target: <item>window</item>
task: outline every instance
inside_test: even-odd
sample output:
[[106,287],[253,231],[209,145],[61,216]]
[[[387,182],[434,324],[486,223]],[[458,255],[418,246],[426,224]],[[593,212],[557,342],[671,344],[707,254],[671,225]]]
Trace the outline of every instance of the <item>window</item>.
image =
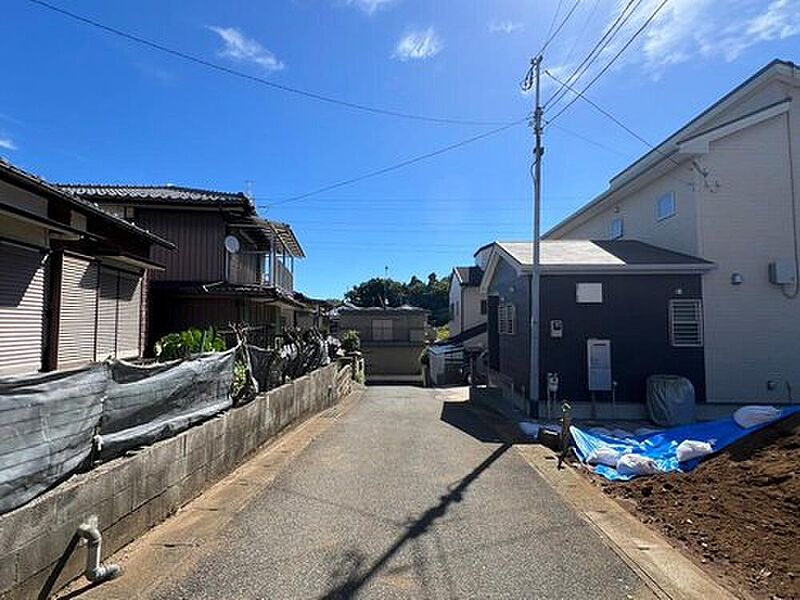
[[487,300],[481,300],[480,303],[480,314],[485,316],[488,312],[488,304]]
[[674,192],[668,192],[660,197],[657,202],[657,220],[664,220],[676,214],[676,198]]
[[455,305],[454,303],[450,303],[449,313],[450,319],[450,320],[454,320],[455,318]]
[[621,238],[623,235],[623,217],[615,217],[611,222],[610,227],[609,236],[612,240]]
[[393,323],[391,319],[372,319],[372,339],[375,341],[389,341],[393,340]]
[[603,283],[579,283],[576,284],[576,303],[603,303]]
[[516,319],[515,314],[515,306],[509,302],[498,306],[498,333],[506,335],[513,335],[515,331],[515,323]]
[[693,299],[674,299],[669,302],[669,318],[670,344],[675,347],[703,347],[702,300]]

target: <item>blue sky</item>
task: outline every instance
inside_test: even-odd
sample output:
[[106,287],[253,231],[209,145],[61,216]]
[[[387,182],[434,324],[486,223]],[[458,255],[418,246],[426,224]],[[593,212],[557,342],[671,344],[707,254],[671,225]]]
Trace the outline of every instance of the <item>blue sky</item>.
[[[490,130],[493,126],[431,123],[366,113],[281,92],[170,56],[76,22],[24,0],[6,0],[0,27],[0,53],[5,58],[0,98],[0,156],[55,182],[166,183],[236,191],[252,189],[262,215],[292,224],[309,256],[297,266],[297,287],[322,298],[339,296],[353,284],[384,272],[403,280],[434,271],[445,275],[454,264],[470,264],[475,248],[496,239],[529,239],[531,227],[530,130],[522,125],[400,170],[295,202],[270,204],[428,152]],[[526,116],[532,100],[518,89],[532,55],[540,47],[558,8],[558,24],[575,2],[552,0],[294,0],[262,2],[52,0],[52,4],[204,59],[284,85],[394,111],[470,121],[505,122]],[[656,143],[773,58],[800,61],[800,0],[670,0],[649,27],[587,94],[647,139]],[[648,148],[579,100],[547,131],[543,181],[543,224],[545,229],[607,187],[607,180]],[[546,52],[544,66],[562,77],[578,64],[627,2],[620,0],[579,0],[576,10]],[[659,1],[642,0],[614,42],[581,81],[588,81],[659,5]],[[547,81],[545,97],[555,88]]]

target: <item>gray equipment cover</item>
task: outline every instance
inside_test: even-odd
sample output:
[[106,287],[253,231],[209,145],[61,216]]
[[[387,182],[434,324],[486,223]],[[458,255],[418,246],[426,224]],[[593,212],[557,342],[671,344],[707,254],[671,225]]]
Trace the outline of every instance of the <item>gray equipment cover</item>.
[[107,385],[109,367],[105,364],[96,364],[82,369],[0,379],[0,514],[20,506],[65,479],[78,469],[91,453],[93,436],[100,420],[103,400]]
[[650,418],[653,422],[661,426],[668,427],[688,424],[695,422],[695,391],[691,382],[684,377],[672,375],[653,375],[647,378],[647,405]]

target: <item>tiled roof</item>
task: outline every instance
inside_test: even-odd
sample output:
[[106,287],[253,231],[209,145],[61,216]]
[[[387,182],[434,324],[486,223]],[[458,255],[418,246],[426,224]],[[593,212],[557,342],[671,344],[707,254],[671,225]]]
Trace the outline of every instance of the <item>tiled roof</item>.
[[61,188],[88,199],[112,200],[117,199],[165,202],[220,205],[249,206],[251,202],[246,195],[240,192],[225,192],[165,184],[166,185],[118,185],[96,184],[58,184]]
[[169,248],[175,248],[172,243],[150,232],[103,209],[95,203],[76,194],[70,190],[50,183],[39,177],[7,162],[7,161],[0,159],[0,176],[6,179],[12,179],[16,182],[24,182],[24,185],[32,187],[34,192],[55,199],[68,202],[77,207],[82,208],[120,227],[160,245]]
[[[710,265],[711,263],[700,258],[675,252],[634,240],[593,241],[589,240],[542,240],[540,249],[542,266],[607,266],[688,265]],[[532,266],[532,242],[496,242],[500,247],[516,261],[524,266]]]
[[480,285],[483,274],[483,270],[479,267],[475,266],[469,267],[455,267],[455,271],[463,287],[476,287]]

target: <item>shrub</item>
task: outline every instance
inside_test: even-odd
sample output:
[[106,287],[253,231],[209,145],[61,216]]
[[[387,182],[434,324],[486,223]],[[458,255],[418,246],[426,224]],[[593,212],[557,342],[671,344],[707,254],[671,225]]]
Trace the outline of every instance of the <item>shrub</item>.
[[223,338],[211,326],[206,330],[191,328],[181,332],[171,333],[164,336],[155,343],[154,350],[156,358],[160,361],[164,361],[187,358],[193,354],[208,352],[220,352],[226,350],[226,344]]
[[345,352],[354,352],[359,351],[361,346],[360,341],[360,337],[358,331],[354,330],[349,330],[344,333],[342,340],[342,347]]

